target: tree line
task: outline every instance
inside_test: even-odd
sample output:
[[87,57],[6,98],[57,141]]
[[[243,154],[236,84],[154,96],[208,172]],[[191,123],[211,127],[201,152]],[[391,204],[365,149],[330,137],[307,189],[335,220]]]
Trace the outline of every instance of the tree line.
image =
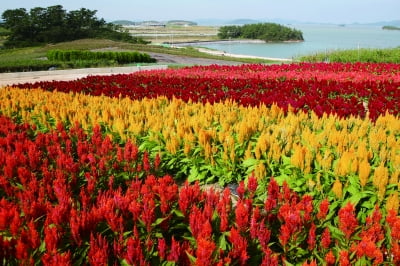
[[228,26],[224,26],[219,28],[218,36],[222,39],[236,38],[253,39],[258,39],[263,40],[267,42],[288,41],[304,41],[302,31],[278,24],[274,23],[259,23],[257,24],[248,24],[241,26],[234,26],[236,25]]
[[2,13],[2,21],[1,26],[9,31],[8,37],[4,44],[5,47],[18,47],[31,46],[46,43],[55,43],[86,38],[103,38],[138,43],[145,43],[142,39],[131,37],[128,32],[123,31],[121,26],[108,23],[104,20],[96,17],[97,11],[84,8],[67,12],[61,5],[56,5],[45,8],[41,7],[32,8],[28,12],[25,8],[11,9],[7,10]]

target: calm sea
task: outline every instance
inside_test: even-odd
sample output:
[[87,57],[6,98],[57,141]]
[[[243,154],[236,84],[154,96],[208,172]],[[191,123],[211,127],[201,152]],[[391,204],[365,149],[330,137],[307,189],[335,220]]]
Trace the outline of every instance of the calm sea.
[[224,51],[228,53],[267,57],[284,58],[294,58],[303,55],[312,54],[318,52],[325,52],[333,50],[342,49],[375,48],[389,48],[400,47],[400,31],[396,30],[384,30],[379,26],[358,26],[348,25],[344,26],[334,25],[292,25],[290,26],[302,31],[305,41],[298,43],[233,43],[201,44],[201,46]]

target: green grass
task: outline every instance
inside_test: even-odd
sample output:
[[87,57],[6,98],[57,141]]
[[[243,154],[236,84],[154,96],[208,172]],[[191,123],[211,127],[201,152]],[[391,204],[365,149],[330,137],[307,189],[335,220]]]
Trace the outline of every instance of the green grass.
[[302,62],[340,62],[347,63],[360,62],[383,63],[400,63],[400,47],[396,48],[380,49],[364,49],[342,50],[337,50],[325,53],[323,52],[305,56],[300,57],[298,60]]
[[[102,39],[84,39],[81,40],[55,44],[49,44],[44,46],[13,49],[0,49],[0,72],[27,71],[32,70],[47,69],[49,64],[51,65],[58,64],[58,68],[71,68],[82,67],[82,65],[75,66],[70,64],[59,64],[59,62],[48,62],[46,57],[47,51],[57,49],[70,50],[101,50],[124,51],[130,51],[149,52],[169,54],[189,57],[215,59],[241,62],[246,63],[273,63],[273,61],[256,59],[249,59],[217,56],[211,55],[197,51],[196,49],[191,47],[183,48],[176,48],[157,46],[153,45],[135,44]],[[108,63],[94,62],[93,66],[90,65],[85,67],[106,66]],[[10,68],[7,70],[7,65]]]

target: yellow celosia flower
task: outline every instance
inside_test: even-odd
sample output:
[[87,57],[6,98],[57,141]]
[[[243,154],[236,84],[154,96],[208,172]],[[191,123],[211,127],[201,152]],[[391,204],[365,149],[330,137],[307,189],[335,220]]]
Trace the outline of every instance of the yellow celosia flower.
[[332,187],[332,191],[338,199],[341,199],[342,197],[343,190],[342,188],[343,186],[339,179],[336,179]]
[[358,172],[360,183],[363,188],[367,183],[368,182],[371,169],[371,167],[368,161],[366,160],[364,160],[360,162]]
[[387,211],[392,210],[396,212],[397,215],[398,213],[400,205],[399,202],[398,191],[394,192],[388,197],[386,204],[386,209]]
[[378,189],[378,195],[381,200],[382,200],[385,194],[387,184],[388,184],[389,175],[388,170],[385,166],[383,162],[381,162],[379,166],[375,169],[373,177],[373,182],[374,186]]

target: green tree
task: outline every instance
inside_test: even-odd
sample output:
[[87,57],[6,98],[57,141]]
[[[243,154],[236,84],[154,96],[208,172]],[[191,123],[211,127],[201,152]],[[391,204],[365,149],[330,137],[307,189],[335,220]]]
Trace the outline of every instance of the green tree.
[[38,7],[32,8],[29,13],[23,8],[4,11],[2,15],[3,22],[3,27],[7,29],[10,33],[3,46],[10,47],[32,46],[41,43],[54,43],[79,39],[86,38],[107,38],[117,40],[139,43],[145,43],[143,40],[130,36],[128,32],[123,31],[121,27],[110,23],[106,23],[104,19],[99,19],[95,16],[97,11],[84,8],[77,10],[68,12],[60,5],[55,5],[46,8]]
[[218,35],[222,39],[231,38],[259,39],[267,41],[278,41],[299,40],[303,40],[302,32],[298,30],[287,27],[279,24],[273,23],[260,23],[256,24],[248,24],[241,26],[225,26],[220,28]]

